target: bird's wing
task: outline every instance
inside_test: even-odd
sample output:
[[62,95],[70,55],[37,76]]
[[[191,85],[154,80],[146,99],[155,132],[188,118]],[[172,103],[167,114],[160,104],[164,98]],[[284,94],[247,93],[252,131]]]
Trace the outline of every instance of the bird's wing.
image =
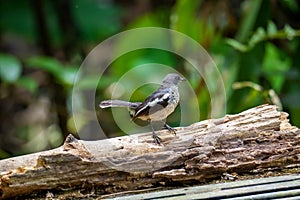
[[145,101],[136,108],[136,112],[134,116],[133,115],[133,120],[140,116],[147,115],[150,109],[151,109],[152,112],[165,108],[168,104],[169,99],[170,97],[170,93],[166,93],[159,90],[158,90],[155,92],[147,98],[146,97]]

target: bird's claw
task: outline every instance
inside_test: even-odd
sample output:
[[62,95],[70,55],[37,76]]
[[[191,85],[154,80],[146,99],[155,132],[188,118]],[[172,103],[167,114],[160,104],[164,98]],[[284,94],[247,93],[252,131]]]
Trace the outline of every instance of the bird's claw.
[[156,144],[160,145],[161,143],[161,139],[155,134],[153,134],[153,137]]
[[165,128],[167,128],[169,132],[172,132],[175,136],[176,134],[176,129],[166,124],[165,123]]

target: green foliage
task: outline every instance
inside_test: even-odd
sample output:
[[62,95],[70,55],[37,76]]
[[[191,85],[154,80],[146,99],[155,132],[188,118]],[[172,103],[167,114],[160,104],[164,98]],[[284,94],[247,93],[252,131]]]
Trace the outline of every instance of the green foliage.
[[53,76],[58,76],[58,73],[59,75],[61,68],[62,70],[62,65],[55,59],[47,57],[32,57],[34,58],[30,58],[27,62],[27,65],[30,67],[37,68],[35,69],[40,69],[44,70],[49,73],[55,75]]
[[[242,18],[240,23],[240,27],[237,32],[236,37],[237,40],[243,42],[246,40],[247,40],[251,33],[259,16],[259,12],[261,9],[264,2],[260,0],[254,0],[252,1],[246,1],[245,3],[247,8]],[[263,20],[261,19],[260,19],[258,20]]]
[[97,2],[89,0],[76,0],[72,2],[72,8],[74,20],[81,31],[82,39],[86,42],[97,41],[102,40],[118,32],[121,26],[120,21],[120,17],[121,11],[119,7],[113,4],[108,1]]
[[21,62],[15,57],[11,55],[0,55],[0,77],[3,82],[9,84],[15,84],[27,89],[29,91],[33,93],[36,92],[38,86],[36,82],[36,81],[29,77],[21,74],[23,68]]
[[264,41],[276,39],[286,39],[291,40],[296,37],[300,37],[300,30],[296,30],[287,25],[286,24],[283,30],[277,30],[277,29],[276,25],[272,22],[270,21],[268,24],[266,31],[264,28],[260,27],[256,30],[256,32],[251,36],[249,41],[247,45],[243,44],[236,40],[232,39],[227,39],[227,44],[228,44],[237,50],[242,52],[246,52],[249,51],[260,43]]
[[[41,45],[44,35],[39,31],[38,20],[30,1],[9,0],[11,1],[1,1],[0,14],[1,46],[0,63],[0,86],[1,98],[6,99],[15,98],[19,101],[19,96],[13,97],[7,96],[12,89],[19,88],[25,88],[28,93],[33,94],[25,106],[11,106],[26,108],[36,104],[37,99],[45,95],[51,96],[44,87],[59,85],[65,93],[65,105],[55,105],[57,102],[51,102],[51,106],[59,108],[54,115],[60,116],[60,106],[66,106],[68,112],[66,121],[59,124],[66,123],[70,132],[76,132],[70,107],[70,94],[81,62],[91,49],[107,38],[123,30],[140,27],[147,27],[151,26],[169,28],[187,35],[202,45],[213,58],[223,79],[227,97],[227,113],[236,113],[263,103],[272,103],[290,113],[290,118],[293,124],[299,126],[300,108],[300,86],[299,81],[300,67],[300,37],[299,22],[293,18],[299,15],[299,2],[295,0],[267,1],[256,0],[228,1],[177,0],[174,4],[149,2],[145,4],[136,4],[123,1],[121,5],[118,1],[98,1],[84,0],[66,1],[70,8],[70,16],[60,15],[56,11],[58,1],[45,0],[42,7],[45,18],[44,22],[48,36],[50,53]],[[156,63],[172,67],[186,75],[198,98],[201,120],[209,118],[210,108],[210,95],[205,83],[184,59],[165,51],[153,49],[142,49],[125,54],[114,61],[101,78],[99,83],[99,75],[95,74],[80,81],[77,86],[83,89],[91,89],[97,86],[97,96],[96,102],[106,98],[110,98],[111,92],[120,78],[130,70],[132,77],[142,77],[145,82],[158,71],[163,75],[164,71],[157,70],[153,73],[154,66],[148,67],[138,70],[137,66],[146,65],[150,63]],[[122,94],[128,94],[129,88],[133,88],[132,101],[142,100],[158,86],[150,84],[136,89],[138,79],[133,78],[119,87]],[[15,129],[20,140],[28,140],[37,142],[36,136],[38,131],[29,134],[30,130],[39,130],[35,127],[27,128]],[[103,111],[100,116],[106,129],[113,133],[120,132],[110,120],[109,112]],[[43,84],[37,75],[41,72],[51,78],[50,83]],[[125,39],[120,45],[130,45],[130,42],[139,42],[147,39],[143,38]],[[174,42],[170,40],[174,48],[186,48],[180,41]],[[178,125],[179,117],[170,117],[171,123]],[[51,133],[57,138],[56,143],[60,138],[56,127]],[[0,148],[0,157],[6,157],[10,154]],[[79,126],[88,122],[88,118],[82,116]],[[21,146],[25,149],[34,146],[34,142]],[[84,100],[79,96],[76,103],[84,105]],[[70,19],[72,23],[66,23],[64,28],[61,21]],[[191,102],[190,109],[196,109],[195,105]],[[274,5],[280,11],[274,12]],[[225,28],[219,27],[221,22]],[[275,17],[273,13],[281,14]],[[22,48],[25,43],[28,48]],[[70,28],[70,32],[63,32]]]
[[26,89],[32,93],[35,93],[37,91],[38,87],[38,86],[37,82],[33,79],[29,77],[25,76],[23,76],[19,78],[16,82],[17,85]]
[[[195,1],[179,0],[174,7],[173,12],[171,18],[170,28],[186,34],[191,37],[197,41],[201,40],[200,39],[200,36],[203,30],[203,22],[195,17],[197,17],[197,11],[202,1]],[[192,21],[190,19],[196,19]]]
[[12,83],[17,81],[21,74],[21,64],[18,59],[13,56],[9,55],[0,55],[0,77],[3,82]]
[[78,67],[74,67],[66,65],[64,65],[55,59],[47,57],[32,57],[27,61],[27,65],[30,67],[43,70],[48,73],[54,76],[58,82],[66,87],[70,87],[72,86],[77,75]]
[[295,12],[299,11],[299,5],[298,5],[296,0],[281,0],[281,2],[283,5],[284,6],[288,8],[291,12]]
[[243,81],[245,82],[235,82],[232,86],[232,88],[236,90],[239,89],[246,88],[248,87],[252,89],[253,90],[249,92],[249,94],[245,100],[245,104],[250,104],[254,102],[258,102],[263,101],[272,104],[277,105],[280,110],[282,110],[282,104],[279,97],[278,96],[273,89],[267,90],[265,89],[260,85],[253,82],[247,81]]
[[30,1],[23,1],[14,0],[10,1],[1,1],[0,14],[0,27],[10,33],[12,33],[30,40],[33,42],[36,36],[34,29],[34,17],[31,11],[30,6]]
[[291,61],[289,57],[285,55],[275,46],[271,43],[267,43],[266,45],[266,49],[262,65],[262,69],[271,85],[271,86],[275,91],[280,92],[281,89],[285,80],[285,75],[288,71],[289,70],[291,65]]

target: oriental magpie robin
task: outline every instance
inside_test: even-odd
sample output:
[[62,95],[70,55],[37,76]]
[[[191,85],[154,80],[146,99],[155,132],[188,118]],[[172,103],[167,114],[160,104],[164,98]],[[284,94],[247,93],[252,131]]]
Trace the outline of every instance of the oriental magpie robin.
[[[174,73],[172,73],[165,76],[160,87],[142,102],[128,102],[120,100],[104,100],[98,105],[102,108],[113,107],[128,107],[130,111],[132,120],[139,119],[144,120],[149,122],[152,129],[153,137],[156,143],[160,145],[160,139],[155,132],[151,122],[160,121],[164,120],[174,111],[178,104],[180,99],[178,88],[179,83],[185,79]],[[174,134],[176,134],[175,129],[171,127],[165,123],[164,126],[166,128]]]

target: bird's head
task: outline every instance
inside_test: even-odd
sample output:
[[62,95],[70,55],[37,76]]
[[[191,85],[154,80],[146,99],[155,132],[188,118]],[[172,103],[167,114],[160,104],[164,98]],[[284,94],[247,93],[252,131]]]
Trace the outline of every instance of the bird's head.
[[178,85],[181,81],[185,81],[186,79],[175,73],[169,73],[171,74],[167,74],[164,78],[162,82],[164,84],[171,84]]

